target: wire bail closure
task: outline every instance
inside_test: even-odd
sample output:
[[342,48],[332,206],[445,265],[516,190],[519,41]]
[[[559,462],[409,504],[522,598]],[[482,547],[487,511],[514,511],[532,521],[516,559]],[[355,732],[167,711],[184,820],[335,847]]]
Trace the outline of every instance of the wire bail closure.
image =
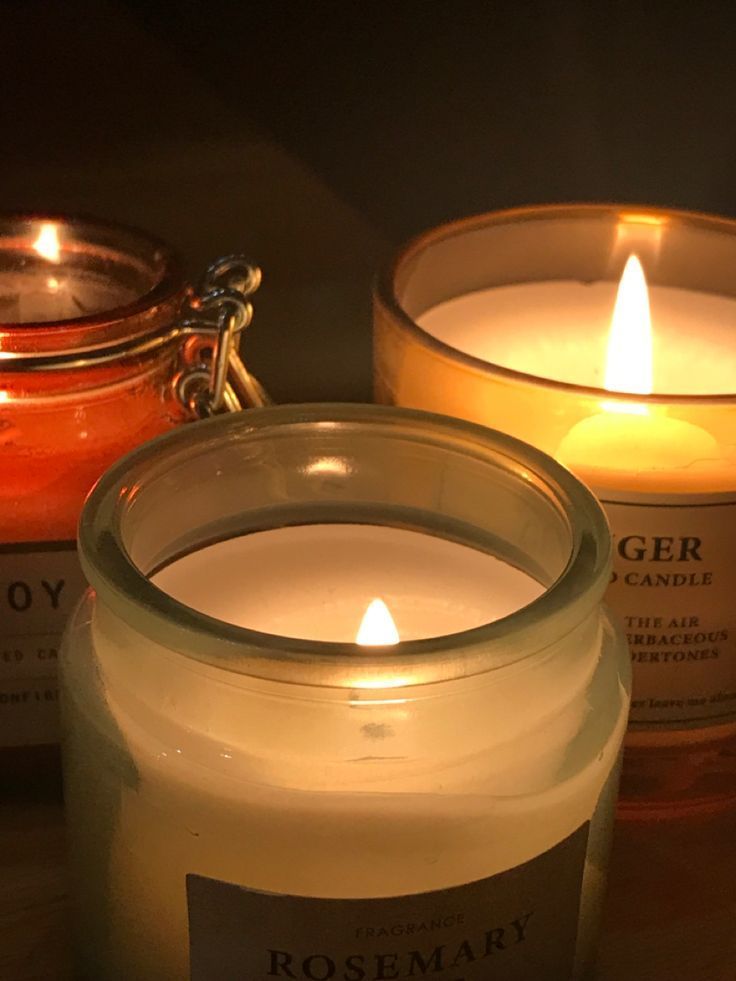
[[248,370],[239,355],[239,342],[242,331],[250,325],[253,315],[253,307],[250,298],[259,288],[262,277],[260,268],[249,263],[243,255],[230,255],[217,260],[207,268],[198,288],[189,297],[188,306],[178,326],[179,334],[187,335],[182,348],[182,367],[175,381],[177,395],[183,404],[198,418],[205,418],[224,411],[233,411],[270,404],[271,400],[262,385]]

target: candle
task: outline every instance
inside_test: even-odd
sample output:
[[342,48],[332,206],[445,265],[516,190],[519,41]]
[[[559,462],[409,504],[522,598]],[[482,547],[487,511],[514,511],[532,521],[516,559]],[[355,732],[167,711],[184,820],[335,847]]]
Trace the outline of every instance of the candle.
[[76,526],[84,497],[102,471],[130,447],[185,418],[169,391],[176,357],[171,345],[144,353],[94,359],[95,347],[121,348],[141,331],[142,319],[153,333],[172,319],[185,289],[174,257],[155,240],[98,222],[6,216],[0,220],[0,441],[4,472],[0,485],[0,614],[2,645],[0,660],[0,781],[16,779],[23,784],[58,775],[58,695],[56,664],[61,631],[85,586],[75,549]]
[[[0,501],[0,781],[16,780],[22,786],[46,776],[58,782],[58,694],[56,664],[62,627],[85,588],[74,541],[83,498],[104,469],[134,445],[193,417],[179,397],[179,383],[187,363],[176,323],[190,294],[177,259],[167,246],[144,233],[92,220],[3,216],[0,220],[0,446],[3,462]],[[187,351],[198,341],[191,331],[186,337]]]
[[620,636],[598,604],[608,577],[609,548],[603,518],[591,496],[563,469],[521,444],[453,420],[371,406],[307,406],[261,410],[188,428],[187,439],[160,438],[114,467],[95,488],[81,524],[82,559],[95,590],[69,627],[63,660],[66,792],[83,975],[102,981],[129,979],[317,978],[405,976],[431,972],[481,979],[495,963],[521,980],[581,978],[592,960],[627,703],[628,659]]
[[[733,395],[736,390],[736,298],[731,294],[730,271],[736,261],[735,237],[728,223],[696,216],[581,206],[541,209],[482,218],[435,232],[408,248],[389,273],[376,300],[376,382],[379,399],[455,414],[492,425],[529,441],[554,455],[592,486],[606,506],[615,541],[615,565],[608,598],[627,625],[635,678],[623,791],[626,805],[638,813],[711,807],[736,795],[736,771],[728,765],[730,740],[736,739],[736,631],[730,602],[731,558],[736,542],[736,450]],[[645,273],[657,282],[647,288]]]

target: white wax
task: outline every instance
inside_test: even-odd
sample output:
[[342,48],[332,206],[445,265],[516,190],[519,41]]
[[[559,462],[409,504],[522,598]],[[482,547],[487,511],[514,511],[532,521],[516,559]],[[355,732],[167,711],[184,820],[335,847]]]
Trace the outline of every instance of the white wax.
[[[416,321],[428,333],[460,351],[485,361],[532,375],[575,384],[602,388],[609,329],[618,283],[612,282],[552,281],[490,288],[458,296],[421,314]],[[654,392],[700,395],[736,393],[736,299],[674,288],[649,285],[654,340]]]
[[266,633],[324,641],[353,642],[368,604],[377,596],[386,602],[403,641],[451,634],[497,620],[528,604],[543,592],[543,586],[523,572],[486,553],[427,534],[391,527],[351,524],[315,524],[262,531],[213,544],[173,562],[153,577],[155,584],[184,604],[215,618]]

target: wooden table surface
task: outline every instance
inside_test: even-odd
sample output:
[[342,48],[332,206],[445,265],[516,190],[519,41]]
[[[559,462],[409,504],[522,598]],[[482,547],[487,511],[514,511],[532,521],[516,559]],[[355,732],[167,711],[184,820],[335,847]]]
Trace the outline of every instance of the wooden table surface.
[[[617,828],[597,981],[734,981],[736,977],[736,812],[714,819],[647,823],[620,823]],[[0,981],[73,981],[69,935],[62,807],[56,802],[0,803]]]

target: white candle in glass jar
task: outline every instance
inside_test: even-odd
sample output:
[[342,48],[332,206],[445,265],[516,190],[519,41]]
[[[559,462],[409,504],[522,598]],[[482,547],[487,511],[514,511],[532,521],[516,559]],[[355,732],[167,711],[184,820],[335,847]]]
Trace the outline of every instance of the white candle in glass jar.
[[[598,699],[589,689],[598,663],[597,631],[586,628],[566,639],[576,655],[540,664],[533,682],[512,667],[508,677],[451,682],[457,693],[445,700],[441,683],[415,689],[422,676],[388,669],[357,673],[352,688],[325,689],[313,704],[282,685],[190,664],[181,678],[167,677],[167,656],[156,644],[118,632],[103,609],[90,626],[100,661],[102,692],[126,746],[131,784],[118,800],[114,767],[109,789],[97,787],[95,806],[104,808],[109,793],[115,797],[116,829],[105,859],[114,912],[104,930],[114,950],[127,952],[117,971],[175,981],[188,971],[184,877],[195,874],[281,894],[332,897],[373,897],[430,891],[502,873],[545,853],[595,814],[626,718],[622,707],[608,747],[559,785],[567,748]],[[367,606],[378,593],[386,604],[403,640],[468,629],[509,614],[533,601],[544,589],[535,579],[488,554],[414,531],[362,525],[313,525],[271,530],[220,542],[178,559],[153,576],[157,586],[206,614],[251,627],[346,642],[355,639]],[[581,966],[586,962],[598,915],[607,846],[606,822],[591,836],[585,868],[578,939]],[[91,727],[85,737],[85,754],[106,754],[105,743]],[[74,697],[89,706],[101,696],[79,680]],[[233,851],[223,841],[253,842]],[[94,847],[84,860],[91,868],[97,860]],[[155,704],[156,720],[145,721]],[[602,813],[611,806],[603,794]]]
[[[732,803],[736,785],[733,748],[736,737],[736,632],[730,599],[733,589],[732,558],[736,545],[736,300],[732,283],[736,258],[736,224],[714,217],[648,209],[576,205],[543,207],[480,216],[435,229],[409,244],[382,277],[376,294],[375,373],[377,400],[466,418],[512,434],[558,458],[593,489],[606,508],[615,541],[614,573],[607,599],[626,625],[634,667],[634,688],[623,783],[624,803],[639,813],[707,809]],[[623,330],[609,331],[614,309]],[[622,370],[608,371],[612,353]],[[634,257],[655,285],[647,285]]]
[[[192,962],[195,979],[226,977],[211,959],[240,942],[261,959],[247,981],[290,975],[281,960],[292,958],[297,978],[360,974],[331,959],[338,948],[380,977],[383,964],[439,963],[446,945],[448,977],[461,965],[466,935],[479,959],[499,953],[523,981],[538,978],[537,964],[550,965],[556,981],[584,975],[593,953],[627,699],[624,647],[597,603],[606,580],[608,553],[603,519],[588,494],[557,467],[564,492],[536,475],[539,460],[517,463],[510,447],[488,454],[485,429],[469,434],[449,420],[392,417],[385,440],[376,440],[372,418],[388,418],[380,408],[340,408],[353,427],[296,424],[260,442],[249,420],[216,420],[201,428],[167,460],[163,441],[149,457],[150,478],[98,484],[98,500],[124,504],[135,525],[120,553],[155,569],[133,588],[103,575],[66,637],[64,660],[67,801],[87,971],[101,981],[181,981]],[[382,901],[396,903],[391,924],[418,923],[424,907],[449,924],[417,939],[354,932],[382,926]],[[273,497],[296,499],[304,487],[300,513],[349,512],[359,520],[279,525]],[[360,624],[376,597],[384,602],[397,630],[366,637]],[[332,437],[344,450],[346,480],[322,483]],[[365,509],[375,499],[386,514],[407,514],[404,527],[366,520]],[[169,493],[186,475],[189,503],[173,511]],[[101,517],[100,564],[112,559],[106,520]],[[267,902],[291,910],[261,930]],[[211,440],[216,427],[245,427],[236,439]],[[321,926],[309,936],[301,929],[299,908]],[[255,913],[232,919],[242,902],[259,906]],[[218,530],[235,526],[258,529],[225,537]],[[366,903],[357,922],[345,904]],[[466,898],[476,886],[486,891],[482,903]],[[573,514],[587,530],[572,532]]]
[[[457,692],[445,702],[440,682],[415,699],[421,674],[380,669],[356,674],[353,689],[325,689],[314,704],[276,683],[222,675],[204,665],[190,664],[181,679],[163,679],[167,661],[155,644],[119,637],[103,612],[91,626],[107,703],[129,754],[132,784],[118,801],[117,831],[105,859],[116,911],[104,931],[120,959],[110,977],[137,976],[183,981],[188,972],[184,878],[192,873],[287,895],[364,898],[440,889],[508,871],[546,852],[598,812],[610,810],[615,784],[602,793],[627,716],[622,705],[617,720],[601,720],[615,732],[607,746],[561,784],[568,748],[599,698],[590,688],[598,663],[597,630],[583,629],[565,640],[576,649],[560,663],[560,653],[538,667],[532,680],[512,668],[507,679],[447,684]],[[404,641],[467,629],[507,615],[533,601],[544,589],[536,580],[492,556],[417,532],[374,526],[316,525],[265,531],[214,544],[175,561],[154,576],[155,584],[199,611],[241,625],[326,640],[354,641],[371,598],[380,592]],[[607,821],[593,831],[587,851],[578,932],[578,971],[586,964],[599,913],[607,849]],[[90,728],[85,753],[104,754],[104,739]],[[146,726],[145,690],[153,688],[157,722]],[[462,725],[465,761],[457,762],[458,725]],[[91,704],[94,694],[81,686],[74,696]],[[383,645],[394,638],[378,633],[374,642]],[[98,861],[93,847],[84,862]],[[104,790],[94,805],[106,807]]]

